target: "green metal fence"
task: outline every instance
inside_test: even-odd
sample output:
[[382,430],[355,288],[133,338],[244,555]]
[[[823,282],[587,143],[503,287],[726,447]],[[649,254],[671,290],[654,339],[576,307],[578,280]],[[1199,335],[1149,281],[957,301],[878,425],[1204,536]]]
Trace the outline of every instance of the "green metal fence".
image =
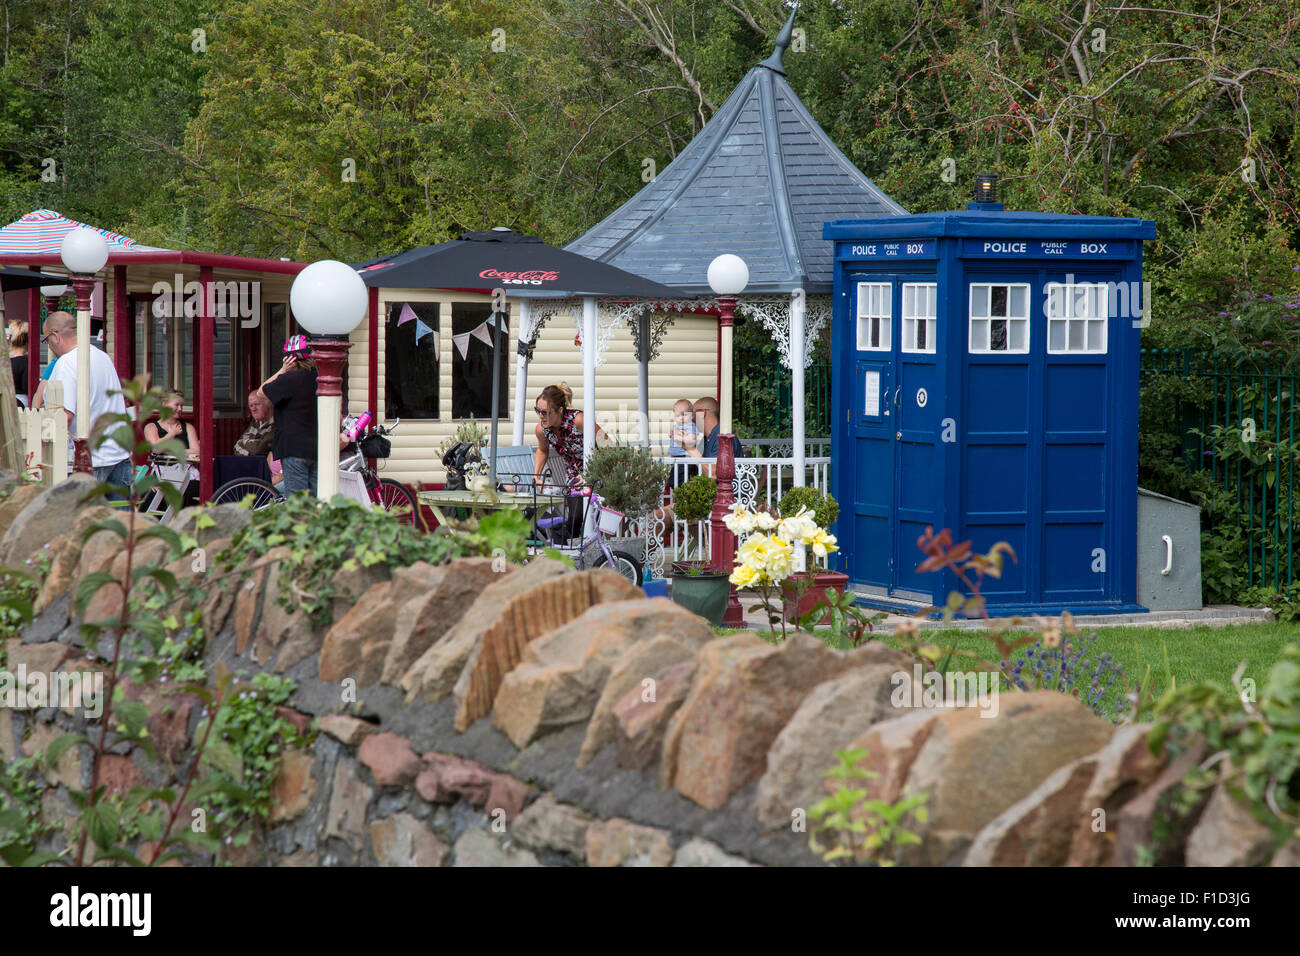
[[1246,542],[1245,573],[1248,585],[1278,589],[1295,582],[1295,568],[1300,567],[1294,523],[1297,506],[1295,481],[1300,452],[1296,444],[1297,422],[1300,412],[1294,399],[1300,386],[1300,370],[1283,356],[1267,354],[1212,355],[1192,350],[1141,350],[1140,373],[1144,387],[1152,382],[1152,376],[1178,376],[1177,399],[1172,421],[1153,424],[1173,430],[1180,436],[1184,466],[1204,472],[1235,497]]
[[[743,348],[736,350],[733,392],[734,418],[745,436],[788,437],[792,436],[792,372],[781,365],[770,351]],[[829,361],[813,361],[805,370],[805,435],[822,436],[831,434],[831,382]]]

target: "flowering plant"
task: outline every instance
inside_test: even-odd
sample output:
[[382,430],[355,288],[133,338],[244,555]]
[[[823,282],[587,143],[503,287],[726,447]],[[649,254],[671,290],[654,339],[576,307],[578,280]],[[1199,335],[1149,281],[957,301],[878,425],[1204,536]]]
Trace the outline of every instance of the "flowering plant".
[[[785,617],[772,603],[773,592],[796,572],[796,548],[812,548],[815,555],[822,559],[838,549],[836,538],[817,523],[812,509],[802,508],[793,516],[779,518],[766,511],[751,511],[739,504],[733,504],[731,511],[724,519],[725,526],[742,540],[737,548],[735,569],[730,576],[731,583],[738,587],[757,590],[761,597],[760,607],[768,612],[769,624],[774,634],[777,620],[781,621],[782,640],[785,636]],[[797,582],[792,590],[796,608],[808,585],[805,579]],[[782,605],[789,598],[782,588]]]

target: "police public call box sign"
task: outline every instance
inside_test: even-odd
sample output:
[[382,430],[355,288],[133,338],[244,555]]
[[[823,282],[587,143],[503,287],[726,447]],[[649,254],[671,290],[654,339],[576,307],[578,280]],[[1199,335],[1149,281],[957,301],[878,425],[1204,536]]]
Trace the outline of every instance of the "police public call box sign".
[[831,491],[840,502],[838,567],[865,594],[940,604],[963,585],[950,573],[917,572],[925,556],[916,546],[927,527],[952,529],[955,542],[970,539],[975,551],[986,552],[1000,540],[1012,546],[1017,560],[1005,559],[1001,578],[986,577],[982,590],[990,613],[1136,611],[1136,447],[1138,347],[1150,304],[1142,273],[1142,242],[1155,238],[1154,223],[1133,219],[1006,212],[997,204],[974,204],[964,211],[827,222],[822,236],[835,244]]

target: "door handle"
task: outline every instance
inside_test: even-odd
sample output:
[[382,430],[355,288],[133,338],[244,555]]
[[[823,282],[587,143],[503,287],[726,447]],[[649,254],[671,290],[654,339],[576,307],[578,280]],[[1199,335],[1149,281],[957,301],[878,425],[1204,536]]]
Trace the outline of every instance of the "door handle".
[[1173,543],[1170,535],[1162,535],[1162,541],[1165,543],[1166,553],[1165,567],[1159,572],[1163,575],[1167,575],[1171,572],[1173,556]]
[[893,404],[896,409],[899,405],[899,399],[901,391],[901,387],[896,388]]

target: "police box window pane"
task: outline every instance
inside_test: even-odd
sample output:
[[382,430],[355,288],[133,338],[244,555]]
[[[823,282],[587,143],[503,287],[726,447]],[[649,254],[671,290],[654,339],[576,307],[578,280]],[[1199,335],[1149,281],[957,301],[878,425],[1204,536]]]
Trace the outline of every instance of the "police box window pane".
[[887,351],[892,348],[891,337],[891,283],[860,283],[858,288],[857,350],[880,351]]
[[969,352],[1005,352],[1024,353],[1028,351],[1029,339],[1028,313],[1029,309],[1029,288],[1027,284],[995,284],[973,283],[970,288],[969,339]]
[[905,283],[902,288],[903,311],[901,316],[903,332],[903,351],[913,353],[931,353],[935,352],[934,335],[935,321],[936,283]]
[[[488,320],[492,313],[489,305],[452,303],[453,346],[452,353],[452,419],[491,418],[491,379],[493,351],[492,344],[493,329]],[[500,351],[497,380],[499,413],[503,418],[510,413],[508,402],[508,377],[513,371],[507,318],[500,332]]]
[[398,418],[419,419],[437,419],[439,415],[439,357],[436,350],[439,337],[439,304],[425,302],[389,302],[385,330],[385,419],[390,421]]

